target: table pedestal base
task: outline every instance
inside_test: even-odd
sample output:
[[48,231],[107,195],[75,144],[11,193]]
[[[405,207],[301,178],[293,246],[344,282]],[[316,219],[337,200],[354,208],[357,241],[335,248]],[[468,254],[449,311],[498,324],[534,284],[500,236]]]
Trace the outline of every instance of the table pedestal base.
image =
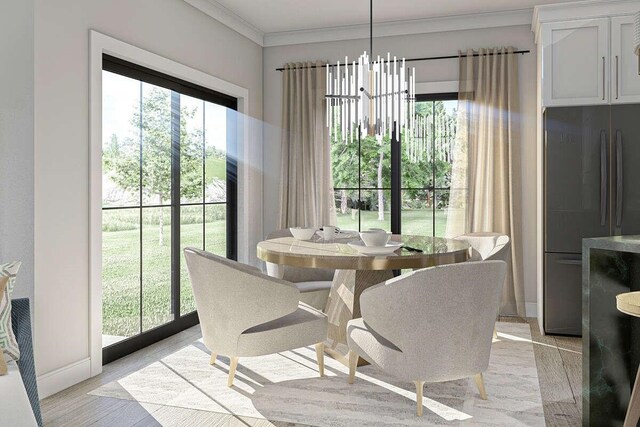
[[[361,317],[360,308],[360,295],[367,288],[393,278],[393,273],[389,270],[336,270],[325,311],[328,317],[328,331],[329,345],[325,347],[325,352],[348,367],[348,360],[347,355],[337,351],[337,344],[347,344],[346,335],[346,327],[349,320]],[[359,367],[367,363],[360,357]]]

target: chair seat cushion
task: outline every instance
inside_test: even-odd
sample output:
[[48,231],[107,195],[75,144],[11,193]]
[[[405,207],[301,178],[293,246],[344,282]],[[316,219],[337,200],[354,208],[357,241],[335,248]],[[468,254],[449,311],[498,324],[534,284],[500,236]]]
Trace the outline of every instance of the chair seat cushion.
[[237,356],[242,357],[264,355],[306,346],[324,341],[327,337],[327,318],[325,314],[304,303],[300,303],[297,310],[290,314],[248,329],[242,333],[238,339],[238,347]]

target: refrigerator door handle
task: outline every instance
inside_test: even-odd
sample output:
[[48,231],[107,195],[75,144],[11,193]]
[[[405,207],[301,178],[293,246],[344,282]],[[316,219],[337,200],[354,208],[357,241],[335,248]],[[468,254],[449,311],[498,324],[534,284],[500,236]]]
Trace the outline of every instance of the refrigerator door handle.
[[622,158],[623,152],[621,131],[617,129],[616,134],[616,227],[621,227],[622,221],[623,197],[623,160]]
[[556,262],[556,263],[566,265],[573,265],[578,266],[582,265],[582,261],[581,259],[577,259],[565,258],[563,259],[558,259]]
[[600,144],[601,148],[600,157],[601,164],[600,177],[600,212],[601,226],[606,226],[607,204],[607,158],[607,146],[606,135],[603,129],[600,134]]

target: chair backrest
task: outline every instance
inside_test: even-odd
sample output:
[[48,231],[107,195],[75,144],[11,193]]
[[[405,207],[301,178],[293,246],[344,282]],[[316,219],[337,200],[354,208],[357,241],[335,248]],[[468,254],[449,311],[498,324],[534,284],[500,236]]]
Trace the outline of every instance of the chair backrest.
[[415,371],[416,377],[426,381],[444,381],[467,377],[485,371],[488,366],[499,293],[504,282],[507,264],[502,261],[482,261],[440,266],[411,272],[365,290],[360,299],[362,316],[367,325],[402,350],[408,369]]
[[[314,281],[332,281],[335,273],[335,270],[324,269],[304,268],[288,266],[287,264],[282,266],[283,275],[282,279],[294,283]],[[282,230],[277,230],[267,235],[267,239],[272,239],[284,237],[291,237],[292,235],[289,229],[280,229]]]
[[477,232],[463,235],[456,237],[457,240],[463,240],[468,242],[472,250],[471,260],[501,260],[507,262],[508,260],[510,248],[510,240],[509,236],[503,234],[490,232]]
[[204,343],[211,351],[228,356],[235,356],[238,338],[242,332],[250,328],[294,312],[298,308],[299,292],[295,286],[288,282],[270,277],[252,267],[194,248],[185,248],[184,252],[202,330]]

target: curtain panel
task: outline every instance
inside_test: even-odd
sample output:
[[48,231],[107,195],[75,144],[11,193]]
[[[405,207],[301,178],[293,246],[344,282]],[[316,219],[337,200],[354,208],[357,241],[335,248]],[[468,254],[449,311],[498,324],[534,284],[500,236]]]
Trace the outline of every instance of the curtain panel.
[[508,235],[511,240],[511,252],[510,263],[501,301],[500,314],[525,316],[524,290],[522,272],[521,212],[520,155],[520,126],[518,76],[518,60],[513,48],[492,48],[460,53],[459,107],[457,140],[454,148],[458,161],[453,164],[451,204],[466,205],[466,209],[455,211],[458,216],[451,224],[458,224],[465,229],[447,230],[448,234],[453,235],[472,232],[498,232]]
[[326,62],[290,63],[285,65],[283,73],[281,137],[281,163],[279,228],[297,227],[320,227],[324,225],[335,225],[336,221],[335,205],[332,181],[331,160],[330,131],[327,126],[325,97],[326,89],[326,67],[322,67]]

